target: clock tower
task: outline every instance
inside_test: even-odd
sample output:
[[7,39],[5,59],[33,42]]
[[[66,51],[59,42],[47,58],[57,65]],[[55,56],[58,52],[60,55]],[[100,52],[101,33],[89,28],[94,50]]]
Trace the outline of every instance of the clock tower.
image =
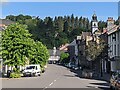
[[94,32],[98,30],[98,22],[96,14],[94,13],[92,17],[92,34],[96,33]]

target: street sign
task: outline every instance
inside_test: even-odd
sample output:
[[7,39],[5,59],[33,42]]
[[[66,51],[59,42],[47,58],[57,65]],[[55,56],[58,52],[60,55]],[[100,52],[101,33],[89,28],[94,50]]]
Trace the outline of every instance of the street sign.
[[81,40],[81,36],[77,36],[77,40]]

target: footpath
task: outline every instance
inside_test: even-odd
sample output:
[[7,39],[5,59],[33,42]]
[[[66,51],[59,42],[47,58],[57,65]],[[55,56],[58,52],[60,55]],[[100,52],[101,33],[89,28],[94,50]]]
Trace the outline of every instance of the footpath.
[[[96,73],[99,75],[96,77],[92,76],[94,77],[90,78],[91,79],[101,80],[109,82],[110,80],[110,74],[106,73],[103,73],[101,78],[100,73]],[[79,69],[80,70],[74,70],[70,69],[70,71],[76,73],[76,76],[81,78],[85,78],[84,77],[82,74],[83,71]]]

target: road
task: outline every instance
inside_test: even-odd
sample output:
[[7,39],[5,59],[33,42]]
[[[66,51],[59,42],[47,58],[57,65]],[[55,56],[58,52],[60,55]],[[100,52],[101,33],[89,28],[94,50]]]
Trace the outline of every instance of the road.
[[39,77],[26,77],[18,79],[2,79],[2,87],[5,88],[45,88],[43,89],[52,88],[100,88],[102,89],[109,88],[108,84],[107,83],[107,82],[99,80],[87,79],[81,78],[76,75],[76,73],[72,72],[68,69],[65,67],[57,65],[51,64],[49,64],[47,70],[46,68],[46,72],[44,73]]

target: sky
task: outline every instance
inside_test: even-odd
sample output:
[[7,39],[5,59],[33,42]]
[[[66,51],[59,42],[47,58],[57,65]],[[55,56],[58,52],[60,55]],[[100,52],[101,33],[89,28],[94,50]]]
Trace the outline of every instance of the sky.
[[114,17],[112,18],[117,19],[118,17],[118,2],[6,2],[8,3],[3,3],[2,6],[2,16],[1,14],[0,18],[5,18],[5,16],[10,15],[17,15],[21,14],[25,15],[38,16],[43,19],[48,16],[50,16],[54,18],[56,16],[62,16],[74,14],[74,16],[78,16],[79,17],[81,16],[86,17],[90,19],[91,19],[91,18],[94,13],[95,12],[98,17],[98,20],[102,20],[106,21],[108,17]]

